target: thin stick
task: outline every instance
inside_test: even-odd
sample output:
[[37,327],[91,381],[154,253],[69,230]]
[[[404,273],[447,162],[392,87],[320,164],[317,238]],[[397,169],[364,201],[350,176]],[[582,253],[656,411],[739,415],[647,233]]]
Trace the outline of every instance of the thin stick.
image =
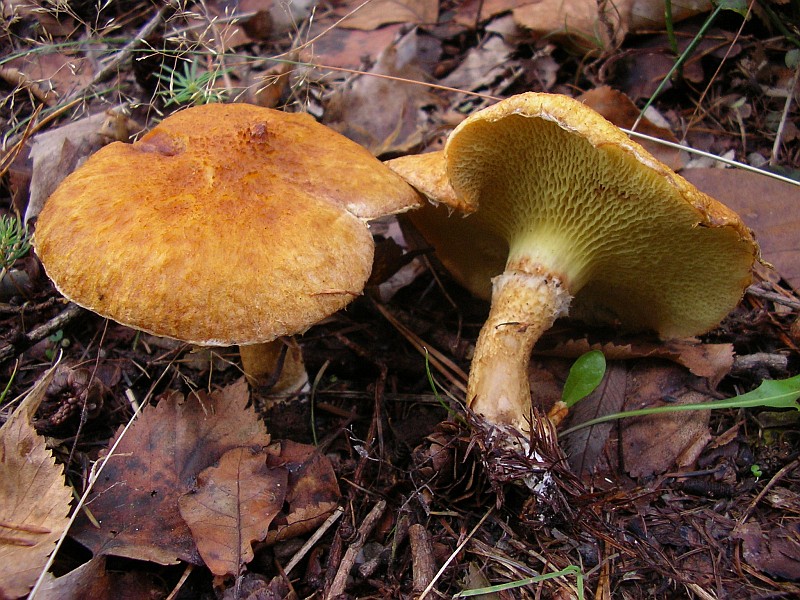
[[325,600],[332,600],[344,593],[349,573],[355,563],[357,556],[363,547],[369,535],[383,514],[387,506],[387,502],[381,498],[375,505],[359,527],[356,538],[348,547],[344,555],[331,585],[325,596]]
[[121,48],[101,70],[95,74],[91,81],[86,85],[76,90],[65,99],[65,103],[83,95],[86,90],[98,84],[117,70],[121,63],[128,59],[140,42],[151,34],[161,22],[164,15],[171,6],[167,3],[152,17],[126,45]]
[[456,548],[451,554],[436,574],[434,578],[421,594],[417,600],[423,600],[432,591],[435,584],[443,574],[448,566],[463,549],[469,541],[476,533],[480,528],[493,510],[492,506],[488,510],[468,535]]
[[338,506],[328,518],[303,545],[286,565],[284,569],[285,574],[289,574],[292,570],[302,559],[307,553],[319,540],[325,533],[344,513],[344,509]]
[[790,108],[794,97],[794,91],[797,85],[800,74],[800,65],[798,65],[793,76],[787,92],[786,102],[785,102],[780,122],[775,138],[769,162],[770,165],[775,164],[780,152],[781,143],[786,125]]

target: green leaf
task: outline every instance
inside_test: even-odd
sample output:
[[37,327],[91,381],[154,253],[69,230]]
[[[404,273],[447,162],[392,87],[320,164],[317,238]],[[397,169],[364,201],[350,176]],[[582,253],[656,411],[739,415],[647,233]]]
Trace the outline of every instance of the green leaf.
[[748,10],[747,1],[745,0],[717,0],[716,5],[723,10],[729,10],[735,12],[739,14],[743,17],[747,17]]
[[606,370],[606,361],[602,352],[598,350],[592,350],[579,357],[571,368],[562,393],[562,399],[567,407],[571,407],[594,391],[602,380]]

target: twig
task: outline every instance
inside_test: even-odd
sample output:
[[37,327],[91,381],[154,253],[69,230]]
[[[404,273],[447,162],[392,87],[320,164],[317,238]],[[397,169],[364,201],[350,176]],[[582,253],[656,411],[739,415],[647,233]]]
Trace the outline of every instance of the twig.
[[106,65],[97,72],[88,84],[72,92],[64,101],[69,102],[83,95],[87,90],[96,85],[108,77],[119,68],[122,63],[127,60],[141,41],[153,33],[161,22],[165,13],[172,7],[167,3],[158,10],[158,11],[139,31],[135,36],[112,57]]
[[424,600],[427,595],[432,591],[434,586],[438,580],[443,574],[449,565],[462,550],[483,524],[492,512],[494,507],[490,507],[480,520],[470,532],[462,541],[451,554],[436,574],[433,579],[423,591],[417,600]]
[[792,78],[787,91],[787,95],[778,129],[776,133],[769,163],[771,165],[775,164],[779,156],[781,144],[794,94],[795,89],[797,85],[800,74],[800,65],[798,65]]
[[0,348],[0,364],[12,357],[17,353],[18,347],[22,345],[27,346],[35,344],[63,327],[72,320],[83,313],[84,309],[75,304],[70,303],[63,311],[45,323],[35,328],[28,333],[22,335],[21,343],[16,344],[12,343]]
[[386,510],[387,504],[386,500],[379,500],[364,520],[358,530],[356,538],[349,546],[344,555],[330,587],[325,595],[325,600],[332,600],[344,593],[349,573],[355,563],[357,557],[369,535]]
[[325,533],[344,513],[344,509],[338,506],[328,518],[303,545],[295,554],[283,570],[288,575],[292,570],[302,559],[305,555],[319,540]]
[[413,591],[416,593],[422,592],[433,580],[435,573],[435,564],[429,535],[425,527],[419,524],[415,524],[409,527],[409,538],[411,547],[412,559],[413,585]]

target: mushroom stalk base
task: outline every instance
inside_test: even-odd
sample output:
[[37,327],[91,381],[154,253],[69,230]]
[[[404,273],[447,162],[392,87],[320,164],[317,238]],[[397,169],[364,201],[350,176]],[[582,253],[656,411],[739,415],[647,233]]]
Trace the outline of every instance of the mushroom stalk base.
[[467,396],[470,408],[492,423],[512,426],[528,435],[531,431],[531,398],[528,370],[531,351],[543,332],[550,328],[558,317],[567,313],[571,298],[560,279],[551,275],[535,274],[519,271],[507,271],[493,279],[492,303],[489,316],[479,335],[470,371]]
[[308,382],[308,378],[299,344],[292,338],[279,338],[274,341],[240,346],[239,350],[242,363],[242,369],[252,385],[265,386],[271,395],[289,394],[299,391]]

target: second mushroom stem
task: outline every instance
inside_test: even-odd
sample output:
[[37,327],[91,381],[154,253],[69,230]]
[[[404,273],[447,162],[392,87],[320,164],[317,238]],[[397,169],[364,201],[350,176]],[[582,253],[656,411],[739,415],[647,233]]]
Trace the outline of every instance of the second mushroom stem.
[[471,409],[494,423],[512,426],[525,433],[531,433],[531,396],[528,375],[528,365],[533,347],[544,331],[550,328],[558,317],[566,313],[572,298],[558,277],[550,275],[509,269],[493,279],[492,308],[478,338],[470,372],[467,397]]

